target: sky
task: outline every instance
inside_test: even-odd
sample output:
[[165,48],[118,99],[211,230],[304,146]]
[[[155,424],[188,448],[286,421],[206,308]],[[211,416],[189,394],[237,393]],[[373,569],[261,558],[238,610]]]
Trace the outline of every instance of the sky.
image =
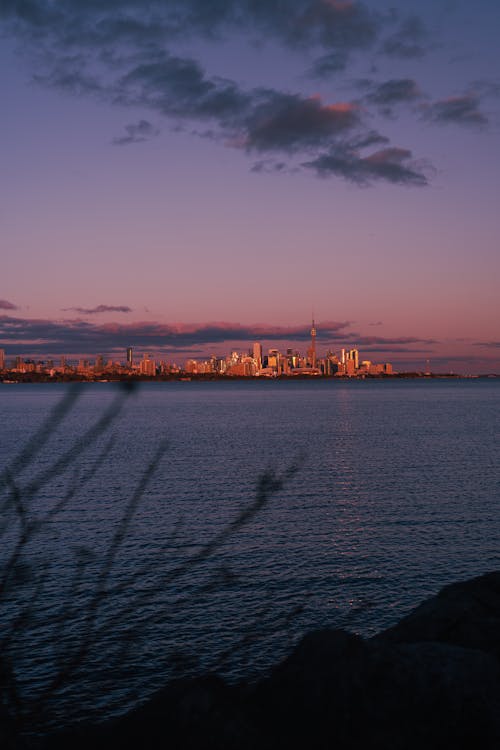
[[171,362],[247,349],[255,340],[267,347],[306,349],[313,314],[316,322],[318,352],[358,347],[362,359],[393,363],[398,370],[431,370],[470,373],[500,372],[499,292],[500,96],[500,4],[494,0],[410,0],[395,7],[381,0],[37,0],[1,0],[0,25],[2,179],[0,187],[0,346],[9,357],[107,357],[124,360],[127,345]]

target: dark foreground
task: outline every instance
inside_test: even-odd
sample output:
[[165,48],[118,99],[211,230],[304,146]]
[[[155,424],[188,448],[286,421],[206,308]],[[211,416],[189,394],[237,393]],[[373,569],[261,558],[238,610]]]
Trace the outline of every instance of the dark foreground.
[[[308,634],[285,661],[276,667],[266,679],[254,685],[230,686],[214,675],[172,682],[149,702],[117,720],[96,727],[86,726],[45,739],[42,750],[87,750],[155,748],[233,750],[296,748],[353,750],[359,748],[409,749],[450,748],[500,748],[500,571],[444,588],[437,596],[425,602],[394,627],[367,641],[342,630],[325,630]],[[5,715],[0,730],[0,746],[6,750],[35,746],[20,741]]]

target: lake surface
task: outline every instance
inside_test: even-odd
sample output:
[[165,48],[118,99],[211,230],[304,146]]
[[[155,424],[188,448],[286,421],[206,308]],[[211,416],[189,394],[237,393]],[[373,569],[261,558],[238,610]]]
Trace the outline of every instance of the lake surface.
[[[23,518],[42,522],[31,530],[1,602],[2,632],[11,636],[8,645],[26,695],[39,696],[48,688],[54,709],[63,720],[119,711],[150,694],[174,674],[214,668],[234,679],[260,674],[290,650],[301,635],[315,627],[345,627],[368,636],[388,626],[447,583],[500,568],[500,380],[411,380],[407,381],[273,381],[147,384],[130,394],[109,384],[79,385],[73,405],[63,419],[49,418],[50,429],[37,437],[24,465],[13,468],[16,504],[1,505],[2,567],[13,556]],[[71,390],[64,384],[0,385],[0,466],[7,466]],[[260,480],[268,490],[254,515],[240,516],[254,505]],[[95,426],[113,403],[122,410]],[[61,666],[71,673],[61,676],[61,685],[49,685]],[[67,463],[50,470],[69,450]],[[163,445],[156,467],[149,466]]]

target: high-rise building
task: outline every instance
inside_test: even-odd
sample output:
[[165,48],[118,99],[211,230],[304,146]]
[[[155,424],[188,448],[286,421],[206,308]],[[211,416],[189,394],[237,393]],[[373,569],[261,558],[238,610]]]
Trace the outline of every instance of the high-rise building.
[[278,349],[269,349],[268,353],[267,362],[267,366],[272,369],[276,374],[280,374],[281,366],[281,355]]
[[141,360],[139,368],[140,374],[150,376],[156,376],[156,364],[155,360],[150,357],[152,356],[145,353],[142,360]]
[[353,358],[349,358],[346,360],[345,369],[345,374],[349,376],[354,376],[356,373],[355,361]]
[[252,350],[253,359],[255,360],[256,366],[259,371],[262,367],[262,345],[256,341],[253,345]]
[[132,370],[133,364],[133,351],[132,347],[127,347],[126,352],[126,359],[127,367]]
[[353,350],[349,350],[347,357],[348,360],[353,360],[355,364],[354,365],[356,371],[359,367],[359,351],[356,349],[351,349]]
[[5,368],[5,353],[4,349],[0,349],[0,370],[4,370]]

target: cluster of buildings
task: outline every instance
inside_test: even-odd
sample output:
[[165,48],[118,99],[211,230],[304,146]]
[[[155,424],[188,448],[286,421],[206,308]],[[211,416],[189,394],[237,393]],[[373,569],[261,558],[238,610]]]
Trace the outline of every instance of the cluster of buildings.
[[309,349],[307,355],[303,356],[296,350],[288,349],[283,353],[276,349],[271,349],[265,354],[260,343],[255,343],[247,353],[243,354],[234,351],[228,357],[221,359],[215,357],[205,360],[190,359],[185,363],[184,370],[187,375],[203,375],[213,373],[218,375],[248,377],[311,376],[345,376],[352,377],[370,375],[393,375],[391,363],[377,364],[369,360],[361,360],[357,349],[341,349],[338,355],[329,350],[324,357],[317,357],[314,346]]
[[234,351],[224,358],[213,356],[205,360],[188,359],[183,366],[157,359],[147,353],[135,360],[132,347],[126,348],[126,362],[106,361],[101,354],[93,361],[81,358],[78,363],[69,364],[64,356],[56,363],[52,360],[38,362],[18,356],[6,367],[4,350],[0,349],[0,371],[15,373],[37,373],[51,377],[70,376],[89,379],[137,375],[145,377],[190,377],[195,376],[258,377],[305,376],[338,376],[353,377],[393,375],[391,363],[377,364],[369,360],[361,360],[357,349],[341,349],[338,354],[328,350],[324,357],[318,357],[316,351],[316,329],[313,321],[311,332],[311,341],[305,357],[290,347],[284,354],[277,349],[269,349],[265,354],[261,344],[257,342],[245,353]]

